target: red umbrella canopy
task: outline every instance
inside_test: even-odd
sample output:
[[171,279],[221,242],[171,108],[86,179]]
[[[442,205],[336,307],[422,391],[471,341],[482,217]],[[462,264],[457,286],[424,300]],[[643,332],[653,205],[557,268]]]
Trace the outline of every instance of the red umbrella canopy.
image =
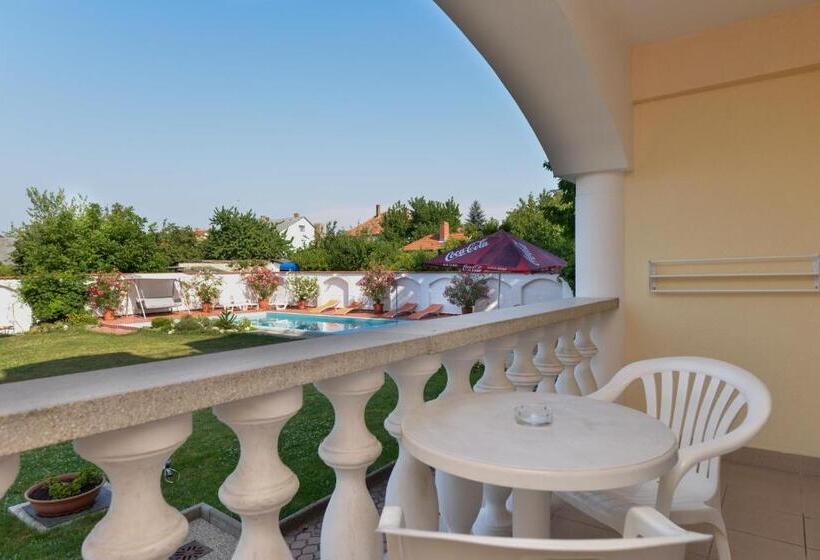
[[568,264],[562,259],[505,231],[499,231],[490,235],[462,246],[429,260],[425,264],[432,266],[459,267],[472,272],[514,272],[519,273],[558,272]]

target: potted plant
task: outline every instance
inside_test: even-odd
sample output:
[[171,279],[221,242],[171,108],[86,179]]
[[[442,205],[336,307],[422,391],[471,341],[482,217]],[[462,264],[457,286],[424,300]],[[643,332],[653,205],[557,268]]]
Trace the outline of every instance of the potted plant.
[[202,311],[207,314],[212,312],[213,308],[213,303],[218,300],[221,292],[222,279],[209,270],[202,270],[195,273],[192,279],[188,284],[189,289],[193,291],[201,303]]
[[488,278],[468,273],[461,273],[453,277],[449,285],[445,287],[444,294],[445,298],[451,303],[461,307],[462,313],[466,314],[472,312],[476,303],[480,300],[485,298],[489,295]]
[[314,301],[319,296],[319,286],[317,277],[296,275],[290,278],[288,282],[288,289],[291,295],[296,300],[298,309],[305,309],[308,301]]
[[78,472],[64,474],[43,480],[30,487],[25,493],[25,497],[31,504],[37,514],[43,517],[57,517],[74,513],[91,507],[96,499],[105,480],[103,473],[92,465],[87,465]]
[[103,320],[110,321],[114,319],[115,315],[115,310],[118,309],[123,299],[127,294],[127,284],[124,278],[120,273],[115,271],[115,272],[97,274],[87,289],[87,299],[90,306],[97,311],[102,313]]
[[390,290],[395,284],[395,276],[393,272],[387,270],[381,265],[373,265],[357,283],[361,288],[364,295],[373,302],[373,309],[375,313],[380,314],[384,312],[384,307],[383,300],[388,297]]
[[255,266],[242,272],[242,278],[247,288],[257,296],[260,311],[269,309],[269,298],[274,294],[276,290],[282,283],[282,279],[280,275],[267,267],[261,266]]

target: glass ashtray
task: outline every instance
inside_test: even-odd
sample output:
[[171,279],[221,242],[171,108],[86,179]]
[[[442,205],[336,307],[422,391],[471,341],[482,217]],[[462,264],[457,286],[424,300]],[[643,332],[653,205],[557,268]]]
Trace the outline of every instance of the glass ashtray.
[[514,408],[516,422],[521,425],[532,426],[543,426],[551,424],[553,419],[553,414],[551,409],[544,403],[537,403],[533,404],[519,404]]

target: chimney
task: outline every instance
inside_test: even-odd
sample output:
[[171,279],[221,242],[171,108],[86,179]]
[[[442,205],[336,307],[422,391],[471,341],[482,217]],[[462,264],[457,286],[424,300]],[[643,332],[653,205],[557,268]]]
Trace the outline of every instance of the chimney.
[[293,215],[294,218],[300,218],[300,213],[296,212],[294,212]]
[[381,214],[381,206],[380,204],[376,204],[375,217],[379,217]]
[[443,243],[447,241],[449,237],[449,224],[447,221],[443,221],[440,225],[439,232],[439,241]]

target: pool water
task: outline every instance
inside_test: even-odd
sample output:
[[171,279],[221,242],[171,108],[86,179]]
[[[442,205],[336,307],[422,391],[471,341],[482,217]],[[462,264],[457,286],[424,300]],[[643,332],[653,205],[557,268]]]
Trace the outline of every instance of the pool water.
[[269,312],[245,315],[257,329],[275,332],[283,332],[297,334],[336,334],[360,331],[366,329],[383,327],[398,324],[399,320],[377,319],[337,316],[322,314],[301,314]]

